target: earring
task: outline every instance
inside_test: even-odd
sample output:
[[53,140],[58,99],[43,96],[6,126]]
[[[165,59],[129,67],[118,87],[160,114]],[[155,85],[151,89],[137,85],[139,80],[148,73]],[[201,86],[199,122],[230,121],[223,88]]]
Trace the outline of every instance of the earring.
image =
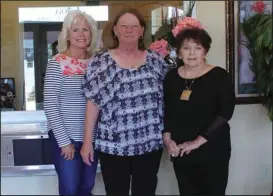
[[141,35],[139,39],[143,39],[143,35]]

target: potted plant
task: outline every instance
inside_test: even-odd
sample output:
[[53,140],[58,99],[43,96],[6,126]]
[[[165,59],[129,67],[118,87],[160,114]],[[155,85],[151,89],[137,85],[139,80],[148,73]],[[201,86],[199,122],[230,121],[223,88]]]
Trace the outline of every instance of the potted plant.
[[[267,108],[269,120],[273,121],[273,67],[272,32],[272,12],[266,11],[267,4],[262,1],[255,1],[252,6],[252,10],[254,13],[252,16],[248,17],[241,23],[242,31],[246,38],[247,38],[247,42],[243,44],[248,48],[248,49],[252,58],[250,62],[250,67],[255,75],[256,83],[256,87],[259,93],[264,96],[263,105]],[[272,131],[273,129],[273,122],[272,124]],[[273,195],[272,191],[270,195]]]
[[273,44],[272,35],[272,11],[265,11],[268,5],[261,1],[255,1],[251,8],[254,14],[250,16],[245,18],[241,24],[242,33],[243,33],[247,40],[247,42],[243,43],[247,48],[251,56],[250,64],[250,68],[255,75],[256,82],[256,86],[258,93],[264,97],[263,101],[263,105],[267,108],[269,120],[273,121],[273,57],[272,42]]
[[162,55],[169,66],[170,69],[178,66],[183,65],[183,61],[176,58],[175,39],[176,35],[183,29],[186,28],[197,27],[202,28],[202,26],[200,22],[194,18],[191,17],[196,1],[189,1],[189,3],[186,10],[184,10],[184,14],[182,15],[177,15],[177,10],[174,14],[170,19],[164,19],[163,22],[162,26],[159,28],[155,34],[156,39],[149,47],[150,49],[155,51]]

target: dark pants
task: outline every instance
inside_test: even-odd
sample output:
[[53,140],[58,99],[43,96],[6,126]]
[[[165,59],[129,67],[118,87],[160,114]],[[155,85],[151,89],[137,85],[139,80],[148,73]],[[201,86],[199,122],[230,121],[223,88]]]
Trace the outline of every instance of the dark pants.
[[92,195],[91,192],[94,186],[95,180],[98,161],[97,155],[94,156],[94,161],[91,166],[86,165],[83,161],[80,153],[82,142],[78,142],[71,140],[76,150],[73,160],[65,160],[63,156],[61,156],[61,148],[59,148],[56,140],[54,136],[52,131],[49,131],[49,137],[51,142],[53,153],[53,159],[55,168],[58,176],[59,188],[59,195],[68,195],[87,196]]
[[131,184],[131,196],[154,196],[156,189],[158,180],[157,179],[157,175],[159,168],[161,158],[162,154],[162,150],[158,150],[153,152],[142,155],[134,156],[119,156],[111,155],[99,152],[100,163],[101,165],[101,170],[105,186],[106,194],[109,196],[128,196],[130,189]]
[[209,155],[210,153],[203,150],[196,150],[197,152],[192,151],[189,155],[184,155],[183,157],[174,159],[173,164],[175,173],[178,183],[179,191],[181,196],[191,196],[195,195],[210,196],[224,196],[228,180],[229,167],[230,151],[228,150],[224,151],[220,154],[215,154],[212,156]]

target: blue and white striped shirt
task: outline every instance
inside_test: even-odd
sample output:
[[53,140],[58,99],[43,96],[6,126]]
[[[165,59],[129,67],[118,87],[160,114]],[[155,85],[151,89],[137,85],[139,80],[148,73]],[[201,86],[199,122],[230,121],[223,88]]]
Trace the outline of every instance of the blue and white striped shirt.
[[95,55],[89,63],[83,88],[86,97],[92,101],[96,106],[100,108],[100,117],[98,121],[95,149],[105,153],[121,156],[130,156],[139,155],[157,150],[163,148],[162,134],[163,128],[163,80],[168,69],[167,65],[163,59],[156,53],[149,50],[147,55],[145,64],[138,69],[124,69],[118,66],[108,51]]
[[49,60],[47,67],[45,78],[44,91],[44,108],[47,119],[47,124],[48,130],[52,130],[54,135],[55,136],[59,146],[60,147],[70,144],[72,139],[75,141],[83,141],[84,130],[84,126],[86,103],[86,99],[82,92],[81,88],[86,70],[88,60],[80,59],[75,59],[61,54],[57,54],[53,59]]

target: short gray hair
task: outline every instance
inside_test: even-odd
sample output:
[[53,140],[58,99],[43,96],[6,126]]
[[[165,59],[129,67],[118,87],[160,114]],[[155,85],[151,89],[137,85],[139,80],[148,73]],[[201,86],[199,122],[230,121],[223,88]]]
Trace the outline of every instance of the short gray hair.
[[59,35],[58,40],[58,44],[57,48],[59,53],[61,53],[65,51],[69,48],[69,44],[67,39],[69,34],[69,31],[71,27],[71,25],[77,23],[77,22],[85,19],[88,23],[90,27],[91,35],[91,42],[87,49],[87,52],[91,55],[92,55],[96,52],[97,48],[96,41],[97,43],[98,31],[97,23],[93,18],[93,17],[79,10],[72,10],[74,11],[70,11],[65,17],[63,23],[62,30]]

